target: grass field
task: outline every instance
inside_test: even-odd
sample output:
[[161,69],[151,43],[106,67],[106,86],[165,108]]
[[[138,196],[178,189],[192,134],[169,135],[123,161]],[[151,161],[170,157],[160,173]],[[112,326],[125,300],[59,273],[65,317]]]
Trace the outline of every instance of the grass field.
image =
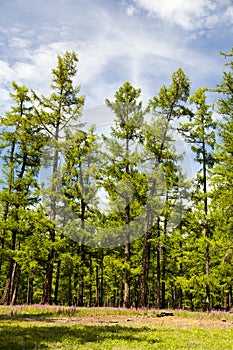
[[233,349],[233,314],[217,312],[207,313],[195,313],[179,311],[174,311],[172,316],[158,317],[161,311],[155,310],[133,310],[102,308],[72,308],[35,305],[29,306],[22,305],[18,306],[0,307],[0,350],[53,349],[72,350],[113,349],[117,350],[138,349],[146,350],[155,349],[203,349],[218,350]]

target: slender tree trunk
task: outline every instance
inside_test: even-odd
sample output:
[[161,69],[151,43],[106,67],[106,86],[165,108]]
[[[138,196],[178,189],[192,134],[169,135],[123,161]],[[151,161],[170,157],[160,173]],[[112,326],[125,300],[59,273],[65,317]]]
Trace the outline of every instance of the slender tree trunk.
[[160,310],[161,306],[161,260],[160,254],[161,250],[160,237],[160,218],[158,218],[157,225],[157,237],[158,241],[157,250],[157,306]]
[[149,235],[148,231],[144,237],[143,257],[142,268],[142,272],[140,280],[140,290],[139,303],[139,307],[144,307],[148,306],[148,287],[147,283],[149,270],[150,248],[150,245],[148,241],[150,237],[150,233]]
[[77,306],[77,297],[74,297],[73,299],[72,290],[72,277],[71,272],[68,277],[68,304],[69,306],[74,305],[72,306]]
[[166,247],[164,246],[162,246],[162,262],[161,275],[162,279],[161,288],[161,308],[164,309],[166,308],[166,282],[165,284],[166,276]]
[[206,149],[205,140],[203,140],[203,182],[204,198],[204,202],[205,222],[205,229],[206,247],[205,258],[206,282],[206,310],[210,312],[210,304],[211,302],[209,277],[210,265],[210,258],[209,241],[208,243],[209,237],[209,226],[207,220],[208,210],[207,189],[207,174],[206,153]]
[[147,282],[149,271],[150,250],[150,246],[149,241],[151,235],[149,231],[149,221],[150,211],[148,208],[147,213],[146,224],[144,237],[143,246],[142,268],[142,271],[140,279],[140,288],[139,303],[139,307],[146,307],[148,303],[148,289]]
[[14,291],[15,279],[16,271],[17,263],[15,262],[14,261],[13,266],[11,280],[10,293],[10,297],[11,299],[10,303],[12,303],[13,289]]
[[[179,287],[178,294],[178,307],[181,311],[183,308],[183,291],[181,287]],[[181,262],[179,265],[179,276],[183,276],[183,265]],[[180,242],[180,245],[182,249],[182,242]]]
[[117,281],[117,277],[118,276],[114,275],[114,285],[115,289],[114,287],[113,298],[113,307],[117,307],[116,302],[116,291]]
[[123,280],[120,284],[119,297],[119,306],[122,307],[123,307],[124,303],[124,285]]
[[[20,266],[16,263],[14,264],[16,265],[15,268],[14,288],[13,290],[11,302],[12,305],[15,305],[17,300],[18,291],[20,280],[21,270]],[[13,278],[12,279],[13,281]]]
[[84,244],[81,243],[80,250],[80,255],[81,259],[80,266],[79,283],[79,287],[78,302],[78,306],[84,306],[84,276],[85,258],[85,248]]
[[[206,285],[206,310],[209,311],[210,311],[210,290],[209,277],[209,273],[210,267],[209,269],[210,263],[210,258],[209,247],[209,243],[207,243],[206,246],[206,276],[207,280]],[[208,237],[207,235],[206,238]]]
[[125,261],[126,267],[125,265],[124,282],[124,307],[129,308],[130,308],[131,304],[130,297],[130,274],[129,270],[130,258],[130,244],[129,242],[125,244]]
[[[13,257],[10,257],[9,261],[8,262],[7,274],[4,291],[1,299],[0,302],[1,305],[9,305],[11,301],[12,295],[11,293],[12,289],[12,285],[13,281],[12,279],[14,267],[14,262],[15,264]],[[16,232],[14,229],[12,232],[10,247],[10,251],[12,252],[15,251],[16,239]]]
[[156,278],[155,273],[156,269],[155,271],[156,266],[155,262],[156,254],[153,248],[152,250],[152,260],[151,264],[152,268],[152,276],[151,293],[151,298],[150,302],[152,307],[155,307],[156,302],[155,301],[156,286],[155,282],[156,284]]
[[57,305],[58,303],[58,296],[59,288],[60,276],[61,260],[58,260],[57,264],[56,275],[55,282],[54,297],[54,304]]
[[[52,246],[48,255],[46,271],[46,277],[44,285],[43,293],[41,301],[41,304],[52,304],[52,282],[54,265],[53,263],[54,253],[54,249]],[[55,241],[55,227],[54,227],[50,229],[50,239],[51,243],[54,243]],[[55,221],[55,212],[56,211],[52,212],[52,218],[53,216]]]
[[104,251],[105,250],[101,249],[101,265],[100,263],[101,271],[100,288],[100,302],[99,304],[101,307],[104,306],[104,262],[103,264],[104,256]]
[[[161,305],[162,309],[166,308],[166,282],[165,284],[166,278],[166,273],[167,255],[166,243],[167,233],[167,228],[168,218],[166,217],[165,216],[164,223],[163,233],[164,237],[164,243],[162,247],[162,286]],[[167,197],[166,202],[168,202],[168,194]],[[167,203],[166,205],[168,205]]]
[[[181,311],[183,308],[183,291],[181,287],[179,287],[178,294],[178,307]],[[179,209],[180,213],[179,221],[180,219],[179,229],[181,237],[182,237],[182,219],[183,211],[182,202],[181,193],[180,196],[180,205]],[[180,262],[179,267],[179,276],[182,277],[183,275],[183,266],[182,262]],[[183,256],[183,254],[182,239],[180,239],[179,244],[179,246],[181,254],[181,259]]]
[[177,296],[176,296],[177,294],[176,289],[176,285],[175,287],[172,283],[171,289],[172,303],[172,309],[176,309],[177,301]]
[[31,304],[33,300],[33,280],[30,275],[29,273],[27,281],[27,294],[26,301],[27,305]]
[[[14,155],[16,142],[15,139],[12,141],[10,153],[9,162],[10,169],[9,174],[8,191],[8,195],[10,195],[12,190],[12,186],[14,179]],[[4,248],[5,234],[6,232],[5,227],[3,227],[1,237],[1,248],[2,248],[1,252],[0,261],[0,270],[1,272],[2,262],[3,256],[2,256]],[[4,224],[6,223],[9,211],[9,203],[8,200],[5,204],[4,212],[3,216],[3,220]],[[1,300],[0,302],[1,304]]]
[[27,291],[26,304],[29,305],[30,303],[30,275],[28,275],[27,282]]
[[232,306],[232,284],[230,284],[229,289],[228,296],[227,311],[231,310]]
[[[1,271],[3,259],[3,256],[5,240],[5,236],[6,230],[4,226],[2,229],[1,235],[1,239],[0,242],[1,246],[0,251],[1,249],[0,260],[0,273]],[[5,224],[7,220],[9,209],[9,202],[6,202],[5,205],[3,215],[3,224]],[[11,191],[11,188],[8,190]]]
[[126,211],[126,231],[127,229],[126,236],[126,240],[124,250],[125,272],[124,270],[124,307],[128,308],[131,306],[130,295],[130,235],[129,231],[130,215],[130,207],[128,203],[127,202]]
[[[53,265],[54,252],[54,248],[52,247],[48,255],[46,271],[46,277],[44,285],[42,298],[41,300],[41,304],[52,304],[52,283],[54,264]],[[52,243],[55,241],[55,228],[51,228],[50,233],[50,239]]]
[[[130,293],[130,261],[131,257],[130,250],[130,226],[129,228],[130,222],[130,203],[129,198],[126,199],[125,216],[126,229],[125,236],[124,257],[125,264],[124,279],[124,307],[128,308],[131,306]],[[126,153],[126,158],[128,157],[129,151],[129,138],[127,134],[126,141],[125,149]],[[130,173],[130,169],[129,164],[127,164],[125,170],[128,175]]]
[[89,285],[89,307],[93,306],[92,305],[92,276],[93,272],[92,265],[92,255],[90,251],[89,253],[89,272],[90,276]]
[[95,292],[96,290],[95,297],[95,305],[96,307],[99,306],[99,268],[97,263],[96,268],[96,285]]
[[[79,284],[79,288],[78,305],[80,306],[84,306],[84,278],[85,258],[85,247],[83,243],[84,242],[81,242],[80,251],[80,259],[81,257],[80,265]],[[81,226],[84,231],[85,227],[85,215],[86,205],[84,200],[82,198],[81,200]],[[80,165],[80,184],[83,189],[83,187],[82,169]]]
[[[50,240],[52,244],[55,242],[56,231],[55,227],[56,211],[57,211],[56,196],[58,176],[58,160],[59,156],[58,152],[57,145],[55,145],[53,157],[52,180],[51,192],[52,191],[50,198],[50,219],[54,226],[50,228]],[[42,294],[41,304],[52,304],[52,283],[54,266],[53,263],[54,253],[54,249],[52,245],[48,255],[48,259],[46,271],[46,279],[44,285],[43,296]],[[55,143],[57,143],[59,139],[59,122],[56,127],[55,134]]]

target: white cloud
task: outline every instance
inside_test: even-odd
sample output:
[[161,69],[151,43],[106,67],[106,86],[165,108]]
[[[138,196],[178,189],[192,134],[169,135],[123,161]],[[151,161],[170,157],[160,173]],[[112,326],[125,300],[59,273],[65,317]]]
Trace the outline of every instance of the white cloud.
[[2,86],[7,85],[13,80],[14,75],[14,71],[7,62],[0,60],[0,78],[1,84]]
[[229,22],[233,23],[233,6],[229,6],[226,10],[224,15],[225,15],[226,22],[227,21],[231,21]]
[[[221,15],[222,6],[227,6],[229,2],[224,0],[218,3],[213,0],[194,0],[190,1],[186,0],[143,0],[134,0],[135,3],[140,7],[149,12],[150,15],[155,15],[168,22],[177,24],[183,28],[188,30],[197,29],[205,27],[211,27],[220,20],[219,16]],[[229,6],[228,11],[232,10],[233,6]]]
[[[124,9],[116,4],[111,8],[108,2],[101,1],[101,5],[87,0],[74,2],[70,0],[61,1],[65,6],[62,21],[51,15],[51,21],[47,20],[48,14],[53,13],[51,4],[46,11],[46,21],[42,15],[42,7],[39,15],[35,12],[36,19],[28,17],[28,23],[18,23],[16,27],[10,25],[1,30],[3,40],[1,44],[0,79],[2,85],[8,89],[12,79],[17,82],[44,94],[50,94],[51,69],[55,67],[57,54],[63,54],[65,50],[75,50],[78,54],[79,58],[77,78],[74,83],[82,85],[81,93],[87,94],[87,107],[103,104],[106,98],[113,98],[115,92],[121,84],[128,80],[134,85],[141,88],[144,102],[152,97],[162,85],[170,82],[170,76],[178,67],[182,67],[194,83],[203,82],[207,78],[215,75],[220,71],[215,59],[221,46],[216,49],[216,56],[213,58],[213,46],[209,52],[203,53],[202,49],[207,44],[196,40],[196,32],[187,33],[179,28],[166,25],[173,21],[186,28],[191,28],[204,22],[206,26],[212,26],[218,19],[214,10],[213,2],[209,0],[162,0],[129,0],[124,2]],[[148,18],[144,13],[140,11],[136,4],[141,6],[152,14],[163,18],[165,22],[155,21],[153,17]],[[229,0],[223,0],[225,6],[230,6],[231,2],[225,3]],[[39,27],[32,25],[40,22]]]
[[128,16],[130,16],[134,15],[137,11],[137,9],[133,6],[131,5],[127,7],[126,12]]
[[15,48],[22,49],[26,48],[30,46],[30,41],[24,38],[17,37],[13,37],[10,43],[10,46],[14,46]]

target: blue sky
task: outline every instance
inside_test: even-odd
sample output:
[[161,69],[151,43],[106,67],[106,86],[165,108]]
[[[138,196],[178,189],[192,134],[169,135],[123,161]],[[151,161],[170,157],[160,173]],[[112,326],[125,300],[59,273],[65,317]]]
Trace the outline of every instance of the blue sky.
[[[192,91],[201,86],[213,87],[220,82],[225,61],[218,51],[230,52],[233,45],[233,0],[91,0],[1,0],[0,17],[0,116],[9,110],[11,103],[9,94],[13,80],[45,95],[50,92],[51,70],[56,66],[57,54],[62,54],[67,50],[75,50],[79,57],[78,72],[75,83],[82,86],[81,93],[86,95],[86,115],[90,123],[95,123],[101,132],[105,132],[109,125],[110,116],[103,107],[105,99],[113,99],[116,90],[128,80],[137,88],[142,88],[142,99],[145,103],[156,94],[163,84],[169,84],[172,73],[181,67],[189,77],[192,83]],[[192,176],[195,171],[193,159],[187,149],[183,168]]]
[[233,21],[233,0],[121,0],[117,1],[109,0],[42,0],[38,1],[24,0],[2,0],[0,16],[0,114],[4,113],[10,104],[9,91],[13,80],[35,90],[39,93],[48,93],[49,89],[51,69],[56,65],[57,54],[62,54],[66,50],[75,50],[79,56],[77,83],[82,85],[81,92],[86,95],[86,108],[91,108],[104,104],[105,98],[113,98],[115,92],[127,79],[136,87],[142,88],[142,98],[145,102],[157,93],[161,86],[170,82],[171,74],[180,66],[190,78],[193,90],[201,86],[213,86],[220,81],[225,61],[219,54],[219,49],[229,53],[232,47]]

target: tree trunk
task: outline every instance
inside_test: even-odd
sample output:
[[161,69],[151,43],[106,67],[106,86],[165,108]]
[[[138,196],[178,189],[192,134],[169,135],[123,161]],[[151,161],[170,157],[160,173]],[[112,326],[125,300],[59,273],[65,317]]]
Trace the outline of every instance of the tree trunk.
[[158,218],[157,225],[157,237],[158,241],[157,250],[157,306],[160,310],[161,306],[161,259],[160,254],[161,250],[160,237],[160,218]]
[[[80,265],[79,284],[79,288],[78,305],[80,306],[84,306],[84,278],[85,258],[85,247],[83,243],[84,242],[81,242],[80,251],[80,256],[81,260]],[[85,215],[86,205],[84,200],[82,198],[81,200],[81,226],[84,231],[85,227]],[[83,184],[82,169],[80,165],[80,184],[83,190]]]
[[[166,246],[167,238],[167,229],[168,219],[168,215],[167,213],[164,219],[163,232],[163,240],[164,242],[162,248],[162,300],[161,305],[162,309],[165,309],[166,307],[166,274],[167,256],[167,250]],[[169,207],[169,195],[167,191],[166,196],[166,207]]]
[[[10,195],[11,194],[13,181],[14,175],[14,164],[13,166],[15,147],[16,143],[15,138],[12,142],[11,147],[9,161],[10,169],[8,187],[8,195]],[[2,250],[1,249],[0,264],[0,270],[1,272],[2,262],[2,256],[4,247],[5,233],[5,227],[2,228],[1,242],[1,246]],[[9,203],[8,200],[5,204],[5,206],[3,216],[3,220],[4,224],[6,223],[9,211]],[[1,300],[0,302],[1,304]]]
[[80,266],[79,283],[79,287],[78,302],[78,306],[84,306],[84,276],[85,258],[85,247],[81,242],[80,251],[80,255],[81,259]]
[[98,265],[96,265],[96,286],[95,291],[96,289],[95,298],[95,305],[96,307],[99,306],[99,272]]
[[[14,288],[13,290],[11,304],[14,305],[15,305],[17,300],[18,291],[20,280],[21,270],[19,265],[15,263],[15,277]],[[13,278],[12,279],[13,281]]]
[[150,249],[150,245],[148,241],[150,237],[150,235],[148,230],[144,236],[143,251],[142,270],[141,276],[140,279],[140,288],[139,303],[139,307],[144,307],[148,306],[148,287],[147,282],[149,270]]
[[104,306],[104,266],[103,262],[104,258],[104,251],[102,248],[101,253],[101,271],[100,288],[100,301],[99,306]]
[[[124,256],[125,265],[124,280],[124,307],[129,308],[131,303],[130,298],[130,232],[129,228],[130,222],[130,204],[128,198],[126,202],[125,215],[126,230],[125,237]],[[127,174],[129,171],[128,165],[126,169]],[[126,149],[128,150],[128,142],[127,145]]]
[[26,301],[27,305],[32,304],[33,300],[33,280],[30,275],[28,275],[27,284],[27,296]]
[[53,268],[54,267],[53,265],[52,258],[53,260],[54,252],[52,248],[52,251],[49,253],[47,266],[46,271],[46,278],[44,286],[43,293],[41,301],[41,304],[52,304],[52,286]]
[[[72,289],[72,277],[71,272],[68,277],[68,304],[69,306],[74,305],[72,306],[77,306],[77,297],[75,297],[73,298]],[[73,299],[72,301],[72,297]]]
[[148,287],[147,282],[149,271],[150,250],[149,238],[150,239],[151,238],[151,234],[149,231],[149,224],[151,211],[149,207],[147,209],[146,221],[144,238],[143,245],[142,269],[142,271],[140,279],[140,288],[139,303],[139,307],[146,307],[148,303]]
[[123,280],[120,284],[119,297],[119,306],[122,307],[123,307],[124,303],[124,285]]
[[[50,229],[50,240],[52,244],[55,242],[56,231],[55,227],[56,211],[57,211],[56,196],[58,177],[57,170],[58,172],[58,161],[59,155],[57,145],[55,145],[53,156],[52,180],[50,200],[50,219],[53,225]],[[52,245],[48,255],[48,259],[46,271],[46,279],[44,285],[43,295],[41,300],[41,304],[52,304],[52,285],[53,273],[54,265],[53,267],[54,249]],[[59,122],[56,127],[55,134],[55,142],[58,142],[59,138]]]
[[[9,261],[8,262],[7,274],[4,291],[1,299],[0,302],[1,305],[9,305],[11,301],[12,295],[12,289],[13,279],[12,281],[14,266],[14,262],[15,264],[13,257],[10,257]],[[13,229],[12,234],[10,246],[10,249],[12,253],[15,249],[16,241],[16,231],[14,230]]]
[[179,289],[179,298],[178,309],[182,310],[183,308],[183,291],[181,287]]
[[57,305],[58,305],[58,296],[59,286],[60,276],[61,260],[58,260],[57,265],[56,275],[55,282],[54,298],[54,304]]
[[165,282],[166,278],[166,247],[164,246],[162,246],[162,262],[161,275],[162,279],[161,290],[161,308],[164,309],[166,308],[166,286]]
[[[179,297],[178,307],[181,311],[183,308],[183,291],[181,287],[179,287],[179,289],[178,293]],[[182,262],[180,262],[179,267],[179,275],[180,277],[183,276],[183,266]],[[182,253],[182,241],[181,239],[179,243],[180,249],[180,250]],[[182,225],[181,216],[180,218],[180,231],[181,233]],[[183,253],[182,254],[181,252],[181,257],[183,257]]]
[[130,244],[129,242],[125,244],[125,265],[124,282],[124,307],[129,308],[130,308],[131,304],[130,299],[130,273],[129,269],[130,259]]
[[154,249],[152,249],[152,261],[151,265],[152,269],[152,277],[151,294],[150,303],[152,307],[155,307],[155,301],[156,285],[156,276],[155,278],[156,265],[155,263],[156,253]]
[[[128,269],[128,267],[125,268],[124,283],[124,307],[129,308],[130,308],[131,304],[130,303],[130,275]],[[127,244],[125,247],[125,262],[129,262],[130,250],[130,244]]]
[[205,256],[206,262],[205,260],[206,278],[206,311],[210,311],[210,300],[211,296],[210,289],[209,277],[210,263],[210,259],[209,244],[208,239],[209,241],[209,226],[207,220],[208,210],[207,189],[207,170],[206,151],[206,147],[205,140],[203,140],[203,145],[202,143],[203,149],[203,182],[204,202],[205,222],[205,228],[206,248]]
[[[5,240],[5,235],[6,231],[5,227],[2,228],[1,237],[1,241],[0,239],[1,246],[0,263],[0,272],[1,272],[3,257],[4,246]],[[3,224],[5,224],[7,220],[9,209],[9,202],[6,202],[5,205],[3,216]],[[10,187],[9,191],[11,191],[11,186],[8,187]]]
[[114,287],[113,298],[113,307],[117,307],[116,302],[116,291],[117,281],[117,277],[118,276],[114,275],[114,285],[115,289]]
[[90,251],[89,253],[89,272],[90,276],[89,285],[89,307],[93,306],[92,305],[92,275],[93,271],[92,266],[92,255]]

